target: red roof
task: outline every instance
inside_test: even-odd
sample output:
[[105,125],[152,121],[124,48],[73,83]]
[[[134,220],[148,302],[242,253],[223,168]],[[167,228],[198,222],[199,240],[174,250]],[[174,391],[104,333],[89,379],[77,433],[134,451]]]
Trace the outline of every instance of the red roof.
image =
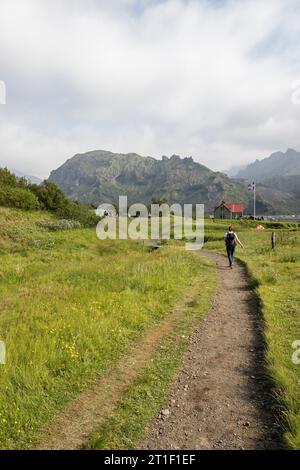
[[242,213],[246,208],[244,204],[226,203],[225,202],[224,207],[227,209],[231,212],[234,213]]

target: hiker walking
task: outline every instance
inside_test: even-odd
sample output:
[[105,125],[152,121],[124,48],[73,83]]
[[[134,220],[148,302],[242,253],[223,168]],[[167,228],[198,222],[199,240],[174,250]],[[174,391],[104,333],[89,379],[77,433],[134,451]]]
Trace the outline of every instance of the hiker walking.
[[232,226],[229,226],[228,232],[225,233],[224,239],[226,247],[228,260],[229,262],[229,266],[232,270],[233,264],[234,254],[237,242],[243,249],[243,245],[234,231]]

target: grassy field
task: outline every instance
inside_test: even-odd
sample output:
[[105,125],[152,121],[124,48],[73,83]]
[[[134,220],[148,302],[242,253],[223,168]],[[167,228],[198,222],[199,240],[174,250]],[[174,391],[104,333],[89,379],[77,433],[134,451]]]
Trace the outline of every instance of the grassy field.
[[[121,358],[140,335],[166,317],[195,279],[199,279],[199,286],[209,286],[197,293],[197,313],[192,307],[185,310],[181,331],[188,331],[194,321],[206,312],[216,284],[216,276],[209,263],[185,251],[183,246],[165,246],[158,252],[149,253],[141,243],[129,241],[99,241],[93,229],[55,230],[56,220],[45,213],[29,212],[0,208],[0,340],[5,343],[7,354],[5,365],[1,365],[0,386],[0,448],[5,449],[25,449],[34,445],[39,432],[50,419],[97,376],[102,374]],[[169,353],[164,355],[165,366],[169,371],[164,378],[161,389],[153,388],[154,393],[153,400],[144,404],[148,417],[156,411],[162,402],[164,393],[178,362],[185,343],[179,334],[168,339]],[[147,381],[151,384],[154,376],[152,368],[158,365],[158,359],[154,358],[137,381]],[[126,393],[135,399],[141,399],[134,383]],[[135,428],[141,431],[145,421],[140,421]],[[124,435],[118,438],[118,445],[122,446]]]
[[[234,227],[245,246],[244,250],[237,248],[237,257],[246,263],[251,276],[253,285],[261,301],[263,314],[265,322],[265,336],[268,349],[267,354],[268,371],[275,385],[276,394],[282,410],[285,428],[285,439],[288,446],[300,449],[300,365],[293,364],[292,359],[293,348],[292,343],[300,338],[300,233],[298,224],[278,223],[264,223],[265,230],[255,230],[255,222],[242,221],[234,223]],[[215,222],[207,221],[205,233],[207,249],[224,253],[224,245],[223,238],[229,222],[223,221]],[[271,250],[271,232],[276,231],[277,246],[275,250]]]
[[[44,212],[29,212],[0,208],[0,339],[5,343],[7,352],[6,364],[0,366],[0,445],[2,449],[29,448],[35,443],[40,431],[70,400],[87,387],[96,376],[101,376],[127,353],[139,337],[166,318],[195,281],[199,286],[192,301],[182,307],[182,315],[154,352],[150,361],[127,388],[117,408],[87,445],[92,448],[134,448],[149,421],[163,404],[168,389],[187,343],[187,337],[193,327],[208,310],[216,284],[216,273],[209,262],[185,251],[182,242],[170,243],[157,252],[150,253],[140,242],[126,241],[101,241],[96,238],[95,229],[79,229],[59,230],[56,219]],[[284,419],[286,444],[293,448],[300,448],[300,366],[292,363],[293,342],[300,339],[299,292],[300,270],[300,234],[298,225],[265,223],[265,231],[255,230],[255,222],[236,222],[235,228],[245,246],[244,250],[238,248],[237,255],[247,265],[253,286],[261,300],[265,326],[268,371],[273,381]],[[223,237],[229,222],[214,222],[207,220],[205,231],[206,249],[224,253]],[[277,233],[277,247],[272,251],[270,240],[272,229]]]
[[98,431],[94,435],[87,444],[85,448],[98,449],[136,449],[148,426],[159,409],[166,405],[166,398],[170,384],[181,362],[182,354],[186,349],[189,343],[189,336],[194,328],[208,311],[211,303],[211,299],[216,286],[216,278],[214,266],[206,260],[201,260],[204,268],[201,274],[195,277],[192,290],[193,296],[184,300],[180,306],[180,315],[170,331],[162,339],[151,359],[142,372],[130,385],[127,389],[122,400],[115,411]]

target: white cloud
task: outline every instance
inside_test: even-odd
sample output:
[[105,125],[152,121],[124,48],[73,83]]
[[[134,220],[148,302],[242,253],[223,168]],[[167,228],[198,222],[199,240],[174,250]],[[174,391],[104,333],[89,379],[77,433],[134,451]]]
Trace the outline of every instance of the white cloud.
[[299,131],[300,107],[291,104],[292,82],[300,77],[300,65],[296,58],[300,34],[299,9],[297,0],[274,0],[270,2],[225,0],[221,2],[194,0],[139,1],[135,0],[50,0],[0,0],[0,76],[7,84],[7,105],[0,108],[0,141],[2,156],[0,161],[10,159],[14,167],[44,176],[75,153],[96,148],[127,152],[132,151],[155,156],[176,153],[191,155],[211,168],[221,169],[266,155],[272,151],[293,147],[299,148]]

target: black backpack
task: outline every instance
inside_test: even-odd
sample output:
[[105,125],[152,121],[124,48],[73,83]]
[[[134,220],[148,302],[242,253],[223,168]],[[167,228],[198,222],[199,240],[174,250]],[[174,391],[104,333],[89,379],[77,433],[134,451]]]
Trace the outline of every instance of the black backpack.
[[226,244],[227,246],[231,246],[235,244],[235,233],[233,232],[228,232],[226,236]]

